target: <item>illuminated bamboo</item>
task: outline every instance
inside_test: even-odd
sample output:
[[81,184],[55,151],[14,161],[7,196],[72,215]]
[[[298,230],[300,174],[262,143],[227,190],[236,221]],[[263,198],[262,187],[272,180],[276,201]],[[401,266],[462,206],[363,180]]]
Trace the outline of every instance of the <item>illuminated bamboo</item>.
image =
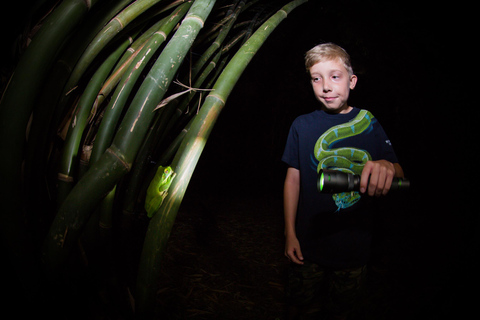
[[53,277],[62,266],[79,236],[82,228],[92,212],[99,202],[117,183],[130,169],[153,116],[153,110],[162,98],[172,79],[211,10],[215,2],[211,0],[196,0],[179,28],[167,45],[143,82],[120,125],[112,144],[100,158],[86,173],[69,194],[60,208],[51,226],[44,245],[43,256],[44,264]]
[[270,34],[288,14],[292,10],[308,0],[295,0],[285,6],[260,27],[235,55],[225,68],[214,86],[213,91],[209,94],[184,139],[171,165],[177,175],[170,186],[168,194],[160,208],[150,222],[145,238],[137,280],[137,305],[140,312],[148,314],[154,306],[154,299],[160,273],[161,259],[164,253],[169,236],[179,208],[196,165],[212,129],[231,91],[252,58]]
[[78,160],[79,149],[84,130],[91,113],[92,107],[100,89],[116,63],[131,43],[131,38],[128,38],[111,54],[97,70],[88,84],[79,101],[72,120],[70,124],[64,147],[58,175],[58,188],[57,203],[61,204],[75,183],[73,173],[76,168],[76,164]]

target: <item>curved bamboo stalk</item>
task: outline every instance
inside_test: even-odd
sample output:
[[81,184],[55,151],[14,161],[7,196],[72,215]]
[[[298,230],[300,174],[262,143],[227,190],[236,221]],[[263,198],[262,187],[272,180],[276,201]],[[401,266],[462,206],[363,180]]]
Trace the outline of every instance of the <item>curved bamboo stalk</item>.
[[[157,116],[157,120],[153,125],[143,144],[136,159],[134,166],[130,175],[126,192],[124,199],[123,213],[133,213],[138,198],[143,196],[138,193],[145,181],[145,173],[147,170],[147,165],[151,159],[155,160],[155,154],[159,145],[161,146],[165,140],[176,126],[178,120],[183,114],[188,105],[199,90],[194,88],[201,88],[206,78],[214,68],[221,55],[221,52],[218,53],[196,80],[193,86],[183,99],[181,100],[176,108],[171,107],[168,113],[162,109],[162,114]],[[186,92],[181,92],[182,95]],[[177,101],[173,104],[176,105]]]
[[49,15],[21,58],[0,101],[0,183],[2,192],[0,192],[0,233],[5,245],[12,254],[11,261],[21,280],[22,291],[30,292],[28,288],[36,282],[29,277],[35,273],[28,269],[33,268],[37,265],[32,262],[33,256],[25,245],[25,241],[29,238],[24,229],[21,215],[24,205],[21,194],[22,167],[22,159],[25,143],[25,134],[27,126],[33,107],[34,102],[46,75],[64,42],[88,11],[98,0],[87,2],[80,0],[65,0]]
[[172,167],[177,174],[170,187],[169,192],[158,212],[154,216],[150,222],[145,238],[137,280],[137,298],[136,303],[140,313],[149,313],[153,309],[155,294],[158,283],[161,261],[175,218],[189,182],[199,158],[217,118],[224,106],[229,95],[240,76],[252,58],[270,34],[288,14],[299,5],[304,3],[308,0],[295,0],[285,6],[263,24],[235,55],[225,68],[214,86],[214,91],[210,93],[192,124],[179,149],[172,163]]
[[[154,24],[139,36],[138,38],[125,53],[118,63],[111,75],[107,80],[101,90],[100,90],[94,105],[96,107],[100,105],[103,101],[117,85],[121,79],[123,75],[128,69],[132,61],[151,38],[154,33],[158,31],[159,27],[166,23],[171,16],[171,15],[162,19]],[[181,4],[186,1],[190,2],[194,0],[177,0],[161,9],[159,13],[164,12]]]
[[[162,0],[136,0],[135,2],[125,8],[102,29],[91,42],[75,66],[64,89],[64,96],[67,96],[75,87],[85,71],[95,58],[115,36],[143,12]],[[65,100],[61,100],[60,105],[64,103]]]
[[[165,126],[164,132],[162,132],[159,139],[159,144],[166,139],[168,135],[178,127],[183,128],[185,121],[178,121],[183,117],[191,118],[191,114],[198,111],[202,99],[198,98],[192,105],[191,103],[198,90],[193,89],[176,105],[172,115],[169,118],[168,122]],[[220,50],[212,59],[202,72],[197,78],[194,84],[193,83],[193,88],[199,88],[203,87],[207,88],[211,88],[212,82],[206,85],[203,84],[207,79],[210,74],[215,68],[222,55]],[[192,106],[190,112],[186,111],[189,106]],[[211,89],[205,89],[211,92]],[[215,79],[217,75],[212,77]],[[202,92],[200,89],[200,97]],[[197,105],[198,100],[198,107],[194,107]]]
[[[90,159],[89,164],[96,162],[111,142],[114,133],[113,128],[116,124],[123,108],[125,101],[139,76],[150,59],[151,55],[145,56],[147,52],[153,54],[164,41],[173,28],[188,10],[192,2],[188,2],[175,11],[170,16],[163,19],[156,23],[145,32],[139,38],[132,46],[135,53],[130,56],[126,62],[122,63],[124,56],[118,64],[122,64],[116,68],[114,73],[106,82],[95,99],[94,106],[98,106],[109,93],[109,91],[121,80],[117,77],[122,77],[123,86],[117,88],[113,98],[107,107],[106,113],[104,116],[97,133],[94,145],[94,150]],[[115,199],[116,187],[102,200],[99,211],[99,224],[103,230],[111,227],[113,203]],[[125,89],[126,82],[130,81],[131,85],[129,89]],[[124,99],[119,99],[120,94],[124,94]],[[132,70],[136,73],[132,76]],[[141,50],[146,46],[145,51]],[[117,71],[122,68],[124,71]],[[136,59],[139,53],[140,57]],[[123,77],[126,72],[127,76]]]
[[192,68],[192,78],[195,79],[197,75],[210,58],[221,46],[223,42],[229,33],[232,27],[237,19],[245,4],[244,0],[238,1],[238,5],[234,9],[227,12],[227,16],[229,17],[224,26],[222,26],[218,35],[214,42],[210,46],[204,53],[202,56],[195,64]]
[[[214,57],[210,64],[213,63],[215,68],[216,61],[230,49],[241,37],[233,38],[225,47],[220,50],[219,49],[238,17],[240,13],[248,7],[243,0],[236,0],[227,11],[224,18],[211,29],[219,29],[214,41],[196,62],[188,76],[184,77],[183,83],[191,83],[192,79],[195,79],[202,68],[207,68],[207,72],[203,72],[200,76],[204,79],[196,79],[193,88],[200,88],[211,70],[212,65],[205,67],[205,65],[211,57],[214,52],[218,51],[218,56]],[[155,125],[163,130],[155,135],[160,135],[157,143],[162,143],[166,137],[170,134],[173,128],[183,128],[185,121],[183,121],[179,124],[176,123],[178,119],[184,116],[184,113],[196,92],[196,90],[192,90],[182,99],[175,99],[166,106],[159,123]],[[198,108],[192,108],[186,118],[190,118],[193,110]],[[199,44],[199,39],[196,39],[194,46]],[[254,3],[258,0],[256,0],[249,3]],[[204,88],[210,88],[209,85]],[[214,78],[218,77],[218,73]],[[131,206],[127,209],[131,210]],[[210,29],[207,33],[211,32]]]
[[[5,189],[14,190],[13,185],[18,185],[20,180],[20,167],[27,123],[32,111],[34,100],[46,75],[54,61],[55,57],[67,38],[90,8],[85,1],[77,0],[68,0],[62,2],[47,18],[42,27],[35,36],[18,64],[0,103],[0,141],[2,141],[0,149],[2,154],[0,170],[0,182],[10,186]],[[6,197],[7,202],[14,197],[2,192]],[[99,0],[91,1],[92,6]]]
[[137,80],[147,64],[166,39],[175,26],[191,7],[193,2],[189,1],[180,6],[170,17],[152,36],[148,42],[140,51],[120,81],[121,85],[117,87],[109,104],[106,109],[104,118],[100,126],[93,148],[91,162],[96,162],[112,142],[114,134],[114,130],[126,102]]
[[196,0],[179,28],[162,52],[135,96],[119,128],[112,144],[102,156],[90,168],[69,194],[60,208],[52,224],[44,243],[42,255],[45,267],[51,271],[50,275],[54,277],[63,265],[78,237],[83,226],[98,203],[129,170],[141,144],[153,115],[153,110],[162,98],[172,79],[216,1],[210,0]]
[[58,186],[57,203],[60,205],[66,197],[75,183],[75,178],[73,174],[76,164],[78,160],[77,156],[79,152],[80,143],[94,104],[96,98],[100,89],[116,63],[131,43],[132,39],[129,37],[105,60],[92,77],[81,97],[79,101],[75,112],[69,127],[63,151],[62,158],[59,165],[58,178]]
[[94,109],[101,105],[104,100],[118,84],[123,76],[123,75],[129,68],[132,62],[157,29],[165,23],[166,17],[156,23],[146,31],[139,36],[125,53],[118,63],[115,67],[113,72],[105,82],[98,94],[94,103]]
[[71,36],[52,68],[35,103],[35,108],[32,119],[32,123],[29,134],[26,151],[25,170],[25,179],[30,183],[26,186],[27,198],[31,199],[39,194],[39,182],[43,180],[41,178],[45,173],[49,157],[48,150],[49,150],[48,143],[52,135],[56,133],[57,127],[57,121],[53,119],[56,106],[66,82],[77,60],[93,38],[106,23],[110,20],[128,3],[133,0],[107,0],[96,5],[79,27],[77,31]]

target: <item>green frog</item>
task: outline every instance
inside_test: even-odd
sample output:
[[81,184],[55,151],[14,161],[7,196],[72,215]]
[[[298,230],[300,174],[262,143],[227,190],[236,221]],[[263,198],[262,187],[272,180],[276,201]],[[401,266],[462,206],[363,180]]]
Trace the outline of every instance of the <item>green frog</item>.
[[172,182],[176,175],[173,170],[170,166],[165,167],[159,166],[156,172],[155,176],[152,180],[147,190],[146,195],[145,204],[145,208],[147,212],[147,216],[151,219],[156,212],[157,212],[168,193],[168,190]]

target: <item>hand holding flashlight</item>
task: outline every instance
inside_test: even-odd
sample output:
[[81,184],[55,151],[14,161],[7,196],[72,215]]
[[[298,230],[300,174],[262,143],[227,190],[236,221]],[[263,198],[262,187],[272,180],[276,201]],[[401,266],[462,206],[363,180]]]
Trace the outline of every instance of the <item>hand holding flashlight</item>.
[[[355,191],[360,191],[360,184],[361,176],[350,173],[340,171],[336,170],[328,170],[324,169],[326,170],[322,170],[318,173],[317,186],[318,191],[322,193],[337,193]],[[403,178],[393,178],[390,190],[392,191],[401,190],[407,190],[410,186],[410,180]]]

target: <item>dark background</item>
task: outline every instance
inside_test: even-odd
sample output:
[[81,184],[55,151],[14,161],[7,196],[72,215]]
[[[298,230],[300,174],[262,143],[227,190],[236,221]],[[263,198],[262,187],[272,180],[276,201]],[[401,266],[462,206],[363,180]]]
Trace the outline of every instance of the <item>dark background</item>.
[[[356,88],[351,93],[350,105],[368,109],[377,117],[389,136],[412,187],[409,193],[386,198],[385,213],[380,224],[387,229],[378,242],[393,237],[398,246],[396,253],[405,267],[401,272],[416,293],[431,284],[440,288],[432,299],[432,307],[439,313],[451,314],[471,311],[473,299],[470,289],[478,285],[478,241],[479,223],[475,200],[478,190],[474,156],[476,148],[475,121],[478,115],[470,87],[476,49],[471,40],[474,33],[469,16],[470,8],[458,3],[436,3],[372,1],[310,1],[292,12],[272,34],[240,79],[214,129],[192,180],[190,194],[202,193],[227,197],[231,194],[243,194],[246,198],[255,194],[274,193],[280,203],[286,166],[280,161],[290,123],[299,115],[313,111],[319,104],[314,98],[303,63],[304,52],[322,41],[335,42],[346,49],[352,57],[354,70],[359,79]],[[282,212],[278,212],[278,219],[282,219]]]
[[192,184],[214,182],[207,192],[240,192],[246,195],[267,190],[281,194],[286,167],[280,161],[290,123],[299,115],[312,111],[319,106],[313,95],[303,63],[304,52],[322,41],[336,42],[351,54],[355,72],[359,79],[356,87],[351,93],[350,105],[368,109],[378,118],[392,142],[406,175],[412,182],[412,192],[404,198],[409,204],[408,211],[422,221],[421,234],[435,233],[439,241],[446,241],[443,228],[456,229],[464,237],[475,226],[476,218],[471,212],[475,197],[474,178],[477,170],[470,166],[474,163],[476,110],[469,87],[473,63],[469,59],[475,52],[474,45],[464,42],[474,30],[468,28],[467,8],[445,4],[421,5],[411,2],[347,1],[309,1],[292,12],[273,33],[250,64],[232,93],[211,135],[196,171]]
[[[350,105],[368,109],[378,118],[392,142],[407,177],[411,180],[412,188],[407,194],[393,195],[382,202],[387,211],[381,222],[389,226],[390,234],[400,246],[399,259],[409,260],[409,268],[403,272],[415,281],[439,285],[438,296],[432,298],[438,308],[447,314],[473,308],[475,296],[470,290],[478,284],[478,211],[476,205],[478,195],[475,126],[478,117],[470,78],[477,63],[474,21],[468,14],[476,9],[457,2],[448,2],[328,1],[311,0],[293,11],[272,34],[241,77],[211,135],[195,172],[185,198],[186,203],[216,197],[238,199],[264,196],[281,209],[283,181],[287,167],[280,161],[290,124],[298,116],[312,111],[319,106],[314,98],[303,63],[304,52],[322,41],[336,42],[351,54],[358,85],[351,93]],[[9,3],[8,10],[2,9],[1,27],[5,45],[2,49],[3,66],[8,65],[10,45],[24,18],[28,2]],[[284,219],[279,209],[278,219]],[[419,284],[411,290],[421,290]]]

